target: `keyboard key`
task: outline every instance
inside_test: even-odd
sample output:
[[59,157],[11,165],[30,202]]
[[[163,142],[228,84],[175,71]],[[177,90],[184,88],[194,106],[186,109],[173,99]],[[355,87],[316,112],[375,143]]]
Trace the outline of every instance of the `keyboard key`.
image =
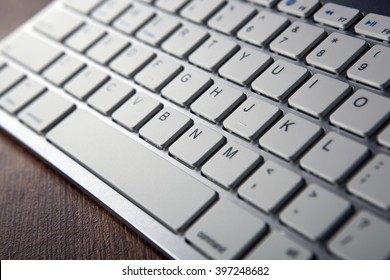
[[192,124],[192,120],[185,115],[169,107],[165,107],[141,128],[139,132],[140,136],[153,145],[160,149],[165,149]]
[[273,212],[278,209],[292,196],[302,184],[303,182],[302,178],[298,175],[283,167],[271,161],[267,161],[242,184],[238,191],[239,197],[268,213]]
[[157,0],[155,4],[158,7],[171,13],[175,13],[176,12],[188,2],[190,0]]
[[227,117],[223,123],[224,128],[248,140],[252,140],[256,138],[261,133],[280,115],[280,111],[277,107],[253,97],[250,97],[244,102],[232,113]]
[[116,35],[108,34],[99,41],[86,52],[87,56],[99,63],[104,65],[111,61],[115,56],[128,46],[129,43],[124,39]]
[[[175,232],[180,231],[202,212],[215,198],[215,192],[147,148],[84,110],[77,110],[60,123],[46,135],[48,140],[96,175],[137,205]],[[110,158],[112,164],[108,164],[101,158]],[[149,174],[148,170],[153,170],[153,177]],[[70,135],[77,135],[77,137],[67,137]],[[96,135],[101,135],[97,139]]]
[[294,15],[300,17],[307,17],[313,13],[320,5],[320,4],[319,0],[282,0],[282,1],[278,3],[277,7],[280,11]]
[[138,131],[140,127],[141,127],[162,108],[162,104],[155,99],[150,97],[144,93],[138,92],[133,96],[118,109],[114,112],[112,116],[113,120],[117,122],[126,128],[131,131]]
[[18,34],[6,44],[2,51],[6,55],[33,71],[38,73],[42,71],[62,54],[60,50],[46,43],[40,39],[25,32],[21,32]]
[[241,181],[261,162],[262,158],[256,153],[236,143],[229,141],[209,160],[205,163],[201,169],[203,175],[227,189],[232,189]]
[[238,90],[221,83],[216,83],[211,87],[198,98],[191,106],[191,110],[195,113],[201,116],[214,123],[217,123],[223,120],[228,113],[244,100],[245,96],[242,92]]
[[266,70],[256,79],[251,84],[253,90],[269,97],[278,100],[282,100],[288,95],[300,84],[310,75],[306,68],[287,62],[283,60],[277,60]]
[[390,211],[390,192],[388,186],[388,182],[390,182],[390,157],[384,154],[378,154],[362,169],[359,171],[347,185],[348,190],[354,194],[370,202],[386,211]]
[[115,21],[114,20],[113,26],[117,29],[127,34],[132,34],[151,19],[155,14],[151,8],[135,3],[126,11]]
[[223,0],[193,0],[180,11],[181,16],[197,23],[200,23],[204,22],[217,11],[222,7],[225,1]]
[[82,0],[84,1],[76,0],[65,0],[64,2],[66,6],[67,6],[75,10],[84,14],[89,14],[96,6],[102,2],[102,0]]
[[272,7],[280,0],[248,0],[253,3],[254,3],[267,7]]
[[18,117],[21,121],[34,130],[38,133],[44,133],[59,121],[67,115],[75,108],[74,104],[73,104],[55,92],[50,91],[45,93],[19,113]]
[[261,237],[265,232],[266,228],[266,224],[255,216],[237,206],[231,202],[221,199],[203,216],[188,230],[185,236],[191,245],[195,247],[209,257],[215,259],[236,259],[240,257],[245,249],[257,239]]
[[291,96],[288,101],[290,105],[317,118],[321,118],[325,116],[351,91],[350,86],[346,83],[340,81],[321,74],[316,74],[310,79]]
[[390,148],[390,123],[385,129],[380,132],[377,138],[378,142],[382,145],[388,148]]
[[359,10],[352,8],[332,3],[325,3],[314,15],[314,20],[317,22],[337,28],[344,30],[351,26],[359,17],[360,13]]
[[221,135],[213,130],[210,129],[203,125],[199,124],[195,124],[185,133],[176,141],[169,147],[169,153],[174,157],[189,166],[193,168],[200,166],[204,161],[206,159],[211,155],[225,142],[225,138]]
[[390,114],[390,100],[387,98],[365,90],[358,90],[331,115],[330,118],[331,123],[358,135],[364,137],[369,136],[389,118]]
[[346,66],[347,66],[359,56],[366,47],[366,42],[362,40],[338,33],[332,33],[306,57],[307,63],[319,68],[326,70],[333,73],[338,73],[344,70]]
[[390,63],[390,48],[379,45],[375,45],[348,70],[347,74],[349,78],[368,85],[381,89],[388,87],[390,83],[390,69],[387,67]]
[[13,86],[22,80],[25,76],[24,74],[12,67],[9,66],[0,71],[0,96]]
[[6,65],[5,61],[0,57],[0,70]]
[[123,12],[124,12],[126,8],[128,8],[131,2],[128,0],[107,0],[101,5],[96,9],[92,12],[92,17],[106,24],[109,24]]
[[347,217],[351,210],[351,206],[349,202],[330,192],[319,186],[312,184],[306,188],[303,192],[284,209],[279,218],[286,224],[304,235],[314,241],[320,240],[324,238]]
[[300,165],[305,169],[319,176],[332,183],[338,183],[342,181],[368,156],[369,152],[368,148],[364,145],[360,144],[333,132],[328,132],[300,161]]
[[73,76],[82,69],[86,65],[82,61],[73,56],[68,55],[64,55],[57,61],[53,64],[46,70],[43,72],[43,76],[48,80],[57,86],[61,86]]
[[90,24],[86,24],[68,38],[65,42],[66,45],[77,51],[81,53],[85,52],[86,50],[101,38],[105,35],[105,34],[104,30],[99,27],[95,25]]
[[274,153],[287,160],[294,160],[312,143],[322,134],[322,129],[318,126],[304,119],[289,113],[288,113],[271,128],[265,135],[260,138],[259,142],[260,146]]
[[371,13],[365,16],[355,27],[355,32],[359,34],[374,38],[374,39],[381,40],[389,42],[390,40],[390,17],[380,15]]

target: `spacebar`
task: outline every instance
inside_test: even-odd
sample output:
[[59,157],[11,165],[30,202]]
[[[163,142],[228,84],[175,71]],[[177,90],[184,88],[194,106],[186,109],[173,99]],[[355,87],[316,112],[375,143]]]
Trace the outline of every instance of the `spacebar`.
[[47,135],[48,140],[108,184],[169,228],[174,231],[179,231],[198,215],[215,199],[216,195],[214,191],[139,143],[133,140],[115,128],[110,126],[86,111],[78,109],[52,129]]

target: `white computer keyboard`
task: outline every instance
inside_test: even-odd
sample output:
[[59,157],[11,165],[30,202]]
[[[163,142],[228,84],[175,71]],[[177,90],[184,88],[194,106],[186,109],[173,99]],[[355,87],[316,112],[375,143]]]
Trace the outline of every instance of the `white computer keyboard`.
[[390,17],[363,13],[359,10],[330,3],[323,4],[316,0],[254,0],[250,1],[200,0],[160,0],[152,1],[110,0],[56,1],[0,43],[0,126],[101,203],[170,257],[185,259],[338,259],[390,259],[390,90]]

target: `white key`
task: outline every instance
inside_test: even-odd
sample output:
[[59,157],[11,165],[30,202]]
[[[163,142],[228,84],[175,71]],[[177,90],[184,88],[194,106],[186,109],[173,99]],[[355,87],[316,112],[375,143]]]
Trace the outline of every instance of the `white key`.
[[160,149],[165,149],[180,135],[192,124],[192,120],[185,115],[169,107],[165,107],[141,128],[139,132],[140,136],[155,146]]
[[234,112],[227,117],[223,123],[224,128],[248,140],[252,140],[256,138],[261,133],[280,115],[280,111],[277,107],[253,97],[249,97],[246,101],[239,106]]
[[182,69],[182,66],[178,63],[172,60],[168,59],[164,57],[157,57],[138,73],[135,77],[135,81],[141,84],[147,88],[153,91],[158,91],[174,78]]
[[323,239],[332,229],[345,219],[351,210],[351,206],[349,202],[317,185],[312,184],[306,188],[303,192],[284,209],[280,216],[280,220],[306,236],[310,239],[315,241]]
[[282,100],[288,95],[300,84],[304,81],[309,74],[306,68],[301,67],[283,60],[277,60],[255,80],[253,81],[251,85],[254,90],[273,99]]
[[213,130],[210,129],[203,125],[199,124],[195,124],[185,133],[176,141],[169,147],[169,153],[174,157],[180,161],[193,168],[200,166],[207,158],[211,155],[225,142],[225,138],[221,135]]
[[379,143],[384,146],[388,148],[390,148],[390,123],[386,128],[379,133],[377,138],[378,142]]
[[160,14],[151,20],[142,28],[136,34],[137,38],[149,44],[154,45],[158,45],[166,38],[177,29],[180,25],[179,21],[172,17],[166,15]]
[[110,23],[129,6],[131,2],[128,0],[107,0],[101,5],[96,9],[92,12],[92,17],[106,24]]
[[73,56],[68,55],[64,55],[57,61],[46,70],[43,72],[43,76],[48,80],[57,86],[61,86],[73,76],[82,69],[86,65],[81,61]]
[[301,17],[307,17],[313,13],[320,5],[320,4],[319,0],[282,0],[282,1],[278,3],[277,7],[280,11]]
[[99,27],[95,25],[89,24],[85,24],[87,25],[82,26],[79,30],[70,36],[65,42],[66,45],[77,51],[82,53],[84,52],[97,41],[104,36],[105,33],[104,30]]
[[250,82],[272,62],[272,60],[270,56],[266,54],[259,52],[247,47],[243,47],[218,70],[219,74],[224,77],[237,83],[241,85],[244,85]]
[[189,56],[189,61],[207,70],[211,71],[215,70],[231,56],[238,49],[238,45],[231,41],[225,39],[221,37],[215,37],[211,37],[205,42]]
[[136,31],[147,22],[155,15],[154,11],[150,8],[145,6],[134,3],[131,8],[125,11],[118,19],[114,21],[113,26],[117,29],[127,34],[132,34]]
[[173,80],[165,87],[161,91],[162,96],[172,101],[181,106],[188,106],[202,93],[212,84],[212,80],[208,77],[204,75],[190,69],[185,69]]
[[321,28],[308,24],[296,21],[290,25],[290,26],[271,42],[270,46],[271,50],[289,57],[296,59],[301,58],[326,35],[325,31]]
[[237,34],[238,38],[245,41],[258,46],[264,47],[275,37],[287,26],[289,22],[287,18],[283,16],[279,15],[263,10],[240,29],[240,30]]
[[89,66],[85,68],[78,74],[68,82],[65,84],[64,89],[71,94],[79,99],[84,100],[104,83],[108,78],[106,74],[95,68]]
[[207,39],[208,35],[206,31],[195,27],[184,25],[179,29],[165,41],[162,44],[162,49],[169,53],[170,53],[180,58],[186,57],[194,50],[203,42]]
[[261,162],[262,158],[256,153],[233,142],[229,141],[210,159],[202,166],[201,170],[203,175],[227,189],[233,188],[241,181]]
[[365,16],[355,27],[355,32],[359,34],[374,38],[375,39],[381,40],[389,42],[390,40],[390,17],[371,13]]
[[242,184],[238,191],[239,196],[253,205],[268,213],[279,209],[297,190],[301,186],[303,182],[301,177],[287,169],[271,161],[267,161]]
[[185,236],[191,245],[197,248],[207,256],[214,259],[237,259],[242,255],[242,251],[246,248],[262,235],[264,234],[267,225],[257,217],[244,210],[231,202],[221,199],[187,231]]
[[390,211],[390,193],[388,185],[390,181],[390,157],[384,154],[378,154],[362,169],[359,171],[347,185],[348,190],[354,194],[365,199],[370,202],[386,211]]
[[7,92],[7,93],[0,97],[0,107],[4,108],[8,113],[14,114],[38,96],[45,90],[44,86],[33,80],[28,78],[21,82],[16,86]]
[[288,101],[290,105],[317,118],[321,118],[328,114],[333,109],[351,90],[350,86],[346,83],[340,81],[321,74],[315,74],[301,87],[290,97]]
[[321,135],[322,131],[320,127],[295,115],[288,113],[280,120],[263,136],[259,139],[259,144],[266,149],[278,155],[287,160],[294,160],[312,143]]
[[0,57],[0,70],[6,65],[5,61]]
[[228,34],[233,34],[249,19],[254,15],[255,9],[248,5],[244,3],[236,2],[230,2],[225,6],[211,18],[208,22],[208,26],[223,33]]
[[195,113],[201,116],[214,123],[217,123],[224,119],[225,116],[234,108],[245,98],[244,94],[240,91],[230,87],[224,84],[216,83],[204,93],[191,105],[191,110]]
[[130,96],[135,92],[132,87],[116,79],[111,79],[89,98],[87,101],[88,104],[100,112],[105,115],[109,115],[114,110]]
[[45,133],[49,129],[56,123],[73,110],[75,106],[69,101],[65,99],[55,92],[50,91],[45,93],[19,113],[18,117],[21,121],[34,130],[38,133]]
[[314,20],[317,22],[337,28],[345,30],[349,27],[359,18],[360,14],[359,10],[352,8],[332,3],[327,3],[320,8],[314,15]]
[[338,183],[345,179],[366,157],[370,153],[367,147],[351,140],[334,132],[329,132],[300,160],[300,165],[305,169],[333,183]]
[[389,118],[390,114],[390,100],[386,97],[381,96],[365,90],[358,90],[331,115],[330,118],[331,123],[363,137],[369,136]]
[[129,44],[126,40],[116,35],[108,34],[99,41],[86,52],[87,56],[101,64],[107,64],[111,60]]
[[132,77],[136,73],[151,61],[155,56],[155,54],[151,50],[147,49],[140,44],[133,43],[131,46],[126,49],[112,61],[109,65],[111,69],[128,78]]
[[7,91],[10,88],[23,79],[25,75],[19,71],[12,67],[9,66],[0,71],[0,95]]
[[96,6],[102,2],[102,0],[82,0],[84,1],[76,0],[65,0],[64,2],[66,6],[67,6],[75,10],[84,14],[89,14]]
[[157,0],[155,4],[158,7],[169,12],[173,13],[177,12],[180,8],[184,6],[189,0]]
[[131,131],[136,131],[147,121],[158,112],[162,108],[162,104],[156,100],[150,97],[143,93],[138,92],[133,96],[126,102],[117,110],[113,113],[112,118],[117,122],[123,126]]
[[366,43],[362,40],[338,33],[332,33],[306,57],[307,63],[319,68],[329,71],[333,73],[338,73],[342,71],[366,48]]
[[280,0],[249,0],[250,2],[261,5],[267,7],[272,7]]
[[34,28],[38,31],[47,36],[55,40],[60,41],[64,39],[70,34],[80,27],[83,23],[83,21],[67,13],[63,12],[59,10],[51,9],[51,10],[39,18],[35,24],[34,23]]
[[349,78],[357,81],[377,88],[382,89],[386,88],[390,83],[390,70],[388,66],[390,63],[390,48],[383,46],[379,45],[375,45],[350,68],[347,72]]
[[223,5],[225,1],[223,0],[193,0],[180,11],[180,15],[192,21],[199,23],[206,21],[209,17],[213,14]]

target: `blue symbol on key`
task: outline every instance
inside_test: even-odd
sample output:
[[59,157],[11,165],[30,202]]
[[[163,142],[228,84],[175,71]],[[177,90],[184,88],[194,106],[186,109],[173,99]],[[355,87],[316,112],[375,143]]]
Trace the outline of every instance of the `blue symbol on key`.
[[334,14],[334,11],[330,10],[327,10],[325,13],[325,14],[330,16]]
[[286,3],[287,6],[290,6],[295,4],[297,0],[288,0]]
[[371,27],[373,27],[379,22],[375,21],[372,21],[369,20],[364,24],[369,26]]

